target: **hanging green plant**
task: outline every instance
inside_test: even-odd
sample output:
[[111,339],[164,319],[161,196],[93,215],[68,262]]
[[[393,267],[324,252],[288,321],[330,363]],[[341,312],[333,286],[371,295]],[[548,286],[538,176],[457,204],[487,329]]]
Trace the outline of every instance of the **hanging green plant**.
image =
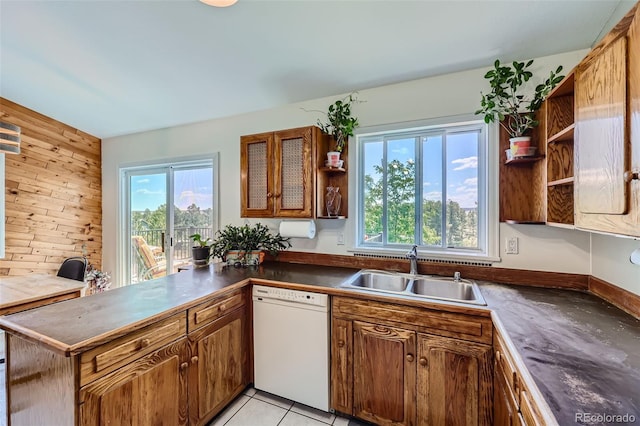
[[533,73],[528,69],[535,61],[521,62],[514,61],[511,65],[502,65],[497,59],[494,64],[494,68],[486,73],[484,78],[489,80],[491,91],[487,93],[481,93],[481,108],[474,113],[484,115],[484,122],[489,123],[497,121],[507,130],[511,138],[520,137],[529,129],[536,127],[539,123],[535,118],[535,113],[541,106],[548,93],[565,77],[559,74],[564,67],[559,66],[555,71],[551,71],[548,78],[542,83],[536,86],[532,95],[527,96],[524,92],[524,85],[533,77]]
[[352,104],[358,102],[357,95],[357,91],[350,94],[346,97],[330,105],[326,114],[327,122],[323,122],[319,119],[317,123],[320,128],[325,132],[332,135],[336,141],[335,151],[342,152],[349,137],[354,135],[354,130],[359,126],[358,118],[351,115]]

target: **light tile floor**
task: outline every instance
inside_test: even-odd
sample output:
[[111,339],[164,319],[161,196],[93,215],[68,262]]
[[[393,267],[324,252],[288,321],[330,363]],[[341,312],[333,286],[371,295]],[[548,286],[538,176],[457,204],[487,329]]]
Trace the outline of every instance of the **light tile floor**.
[[244,393],[237,398],[221,413],[210,422],[208,426],[324,426],[328,425],[345,426],[365,426],[365,424],[322,411],[264,392],[249,387]]

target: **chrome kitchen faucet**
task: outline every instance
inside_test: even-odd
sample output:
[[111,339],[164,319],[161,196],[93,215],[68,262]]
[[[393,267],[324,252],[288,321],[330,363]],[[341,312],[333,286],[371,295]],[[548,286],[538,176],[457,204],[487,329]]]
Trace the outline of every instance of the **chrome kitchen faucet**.
[[410,259],[410,274],[413,275],[417,275],[418,271],[417,262],[418,257],[417,250],[417,245],[414,245],[412,248],[406,255],[407,258]]

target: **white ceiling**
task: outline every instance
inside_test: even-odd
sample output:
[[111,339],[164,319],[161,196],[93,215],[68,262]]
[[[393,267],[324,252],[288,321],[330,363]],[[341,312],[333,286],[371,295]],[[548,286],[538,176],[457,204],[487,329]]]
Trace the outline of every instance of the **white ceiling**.
[[352,0],[332,1],[310,0],[239,0],[235,6],[222,9],[207,6],[195,0],[151,1],[81,0],[63,1],[0,0],[0,96],[102,138],[223,117],[398,82],[489,65],[498,57],[504,60],[525,59],[589,47],[634,5],[634,0],[547,0],[473,1],[443,0]]

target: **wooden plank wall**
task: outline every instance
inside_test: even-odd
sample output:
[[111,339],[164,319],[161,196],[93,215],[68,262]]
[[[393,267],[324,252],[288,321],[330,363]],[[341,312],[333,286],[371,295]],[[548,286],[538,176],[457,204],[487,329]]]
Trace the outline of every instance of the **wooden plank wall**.
[[84,245],[90,263],[100,268],[102,255],[101,158],[101,140],[83,132],[0,97],[0,120],[20,126],[22,132],[21,155],[5,155],[5,231],[6,253],[4,259],[0,259],[0,275],[22,275],[32,273],[56,273],[64,258],[82,255]]

